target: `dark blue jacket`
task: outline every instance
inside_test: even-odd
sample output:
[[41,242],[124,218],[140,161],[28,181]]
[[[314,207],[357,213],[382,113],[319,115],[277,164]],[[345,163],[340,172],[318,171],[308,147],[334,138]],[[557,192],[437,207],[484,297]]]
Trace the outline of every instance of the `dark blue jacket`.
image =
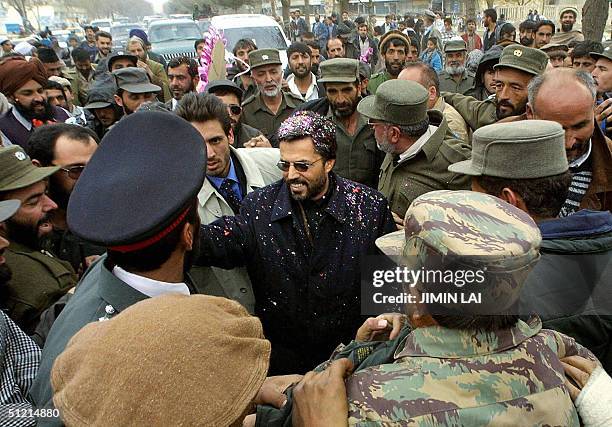
[[313,246],[308,240],[298,203],[293,200],[283,180],[250,193],[243,202],[239,215],[232,217],[226,216],[209,225],[202,227],[200,239],[201,249],[199,263],[227,268],[246,265],[252,283],[256,301],[256,313],[261,319],[266,337],[272,342],[272,355],[270,375],[302,372],[312,369],[319,363],[327,359],[339,342],[349,342],[364,319],[360,314],[360,264],[364,256],[378,253],[375,243],[376,238],[396,230],[387,201],[382,194],[366,186],[345,179],[330,173],[331,182],[335,183],[329,198],[321,224],[312,236]]
[[541,317],[545,328],[553,329],[570,336],[593,352],[599,359],[606,370],[612,373],[612,213],[605,211],[580,210],[572,216],[539,222],[539,227],[542,234],[541,258],[528,277],[521,294],[521,309],[523,314],[533,311]]

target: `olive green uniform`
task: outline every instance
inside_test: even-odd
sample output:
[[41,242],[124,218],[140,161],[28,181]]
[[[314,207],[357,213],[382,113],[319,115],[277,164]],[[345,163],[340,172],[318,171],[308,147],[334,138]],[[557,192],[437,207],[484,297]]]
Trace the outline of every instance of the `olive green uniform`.
[[453,93],[443,92],[442,95],[446,103],[452,105],[464,119],[468,126],[474,131],[484,126],[497,122],[497,117],[496,112],[497,102],[494,95],[483,101],[480,101],[473,97],[464,95],[457,93]]
[[6,310],[9,316],[28,334],[32,334],[43,311],[49,307],[59,299],[70,289],[76,285],[77,281],[76,274],[69,263],[54,257],[48,252],[36,250],[27,246],[11,241],[5,253],[6,262],[12,271],[12,278],[2,290],[2,308]]
[[473,87],[474,79],[474,74],[468,71],[464,71],[458,83],[450,74],[444,70],[439,73],[440,91],[447,92],[463,94],[465,93]]
[[393,79],[393,78],[386,70],[372,75],[368,83],[367,89],[369,94],[375,94],[379,86],[386,81]]
[[243,109],[242,122],[254,128],[259,130],[271,141],[276,141],[275,135],[282,122],[290,116],[293,112],[302,102],[300,98],[289,92],[282,92],[282,102],[276,114],[273,113],[265,104],[260,93],[249,98],[242,103]]
[[347,179],[361,183],[373,188],[377,188],[380,167],[384,158],[385,154],[377,148],[376,142],[372,128],[368,125],[367,118],[358,113],[358,123],[354,134],[350,135],[341,122],[338,121],[330,110],[328,115],[336,125],[336,135],[337,147],[336,162],[333,170],[339,175]]
[[415,157],[398,162],[393,160],[397,157],[387,153],[382,165],[378,189],[387,197],[392,211],[403,218],[408,208],[414,199],[423,194],[436,190],[457,190],[470,188],[470,178],[465,175],[447,171],[449,165],[470,158],[471,150],[469,145],[451,136],[446,121],[438,111],[430,110],[428,113],[431,125],[440,124],[437,129]]

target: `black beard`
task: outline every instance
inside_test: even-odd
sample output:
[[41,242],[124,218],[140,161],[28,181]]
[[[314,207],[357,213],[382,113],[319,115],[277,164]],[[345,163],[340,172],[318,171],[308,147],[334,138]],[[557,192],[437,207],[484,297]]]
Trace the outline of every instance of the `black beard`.
[[572,30],[573,28],[573,24],[562,24],[561,27],[563,32],[568,32]]
[[397,77],[402,70],[404,64],[401,64],[401,65],[397,71],[395,70],[392,71],[392,69],[391,65],[393,65],[391,62],[387,61],[385,61],[385,65],[386,69],[387,72],[394,77]]
[[315,76],[318,76],[319,64],[312,64],[311,71]]
[[[513,116],[519,116],[524,113],[525,113],[526,109],[526,102],[522,105],[516,106],[516,107],[506,102],[504,102],[500,104],[498,103],[496,107],[496,116],[498,120]],[[513,108],[512,112],[506,113],[502,113],[500,107],[503,106],[509,106]]]
[[40,250],[42,246],[41,244],[41,240],[38,235],[39,225],[48,220],[47,216],[37,223],[37,224],[34,228],[20,224],[10,219],[6,221],[7,236],[9,241],[13,241],[26,246],[35,250]]
[[345,118],[349,117],[356,111],[357,105],[362,97],[358,96],[355,101],[354,104],[353,102],[349,111],[344,111],[338,110],[336,106],[332,103],[330,101],[330,106],[334,115],[339,118]]
[[292,70],[294,75],[298,78],[304,78],[310,75],[311,69],[307,68],[306,68],[304,72],[298,72],[298,70]]
[[521,37],[520,39],[520,43],[521,45],[529,47],[530,46],[533,44],[533,39],[531,38],[525,37]]
[[33,110],[24,108],[19,102],[15,102],[14,106],[20,114],[24,117],[29,121],[31,121],[35,119],[43,121],[53,120],[53,109],[51,105],[44,101],[45,111],[39,114],[33,112]]
[[70,197],[70,193],[67,193],[61,189],[57,183],[53,182],[53,174],[51,177],[51,184],[49,187],[49,195],[52,200],[57,204],[60,209],[67,210],[68,202]]

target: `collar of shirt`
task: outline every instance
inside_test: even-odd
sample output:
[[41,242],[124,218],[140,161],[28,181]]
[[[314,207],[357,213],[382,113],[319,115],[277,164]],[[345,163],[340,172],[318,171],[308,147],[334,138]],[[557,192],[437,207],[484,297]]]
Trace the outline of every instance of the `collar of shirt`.
[[289,88],[291,92],[297,96],[301,97],[305,101],[309,101],[313,100],[318,99],[318,88],[316,76],[311,72],[311,83],[306,92],[305,96],[302,95],[295,81],[295,76],[293,73],[288,76],[286,80]]
[[395,360],[405,357],[419,357],[456,358],[490,354],[505,351],[516,347],[526,340],[538,334],[542,327],[541,321],[536,315],[526,321],[520,320],[510,328],[498,331],[494,333],[481,331],[451,329],[439,326],[416,328],[407,336],[404,346],[399,348],[394,356]]
[[173,111],[175,110],[178,104],[178,101],[176,99],[172,98],[171,100],[172,110]]
[[184,282],[178,283],[171,283],[154,280],[128,272],[118,266],[114,266],[112,271],[113,275],[141,293],[150,297],[154,297],[166,294],[175,293],[186,295],[190,295],[189,289]]
[[206,176],[216,188],[218,190],[220,189],[223,182],[228,178],[232,183],[232,190],[237,194],[240,199],[242,199],[239,183],[239,179],[238,178],[233,160],[230,155],[230,168],[227,177],[223,178],[224,177],[215,177],[208,175]]
[[591,153],[592,147],[591,139],[590,141],[589,139],[587,150],[583,155],[569,163],[569,167],[572,168],[576,168],[581,166],[589,157]]
[[13,107],[11,111],[12,111],[12,113],[19,123],[23,125],[26,129],[31,130],[32,128],[32,123],[28,120],[22,115],[21,115],[17,109]]
[[437,129],[437,127],[429,124],[427,131],[411,146],[403,153],[399,155],[399,162],[401,163],[414,157],[422,150],[422,148],[434,133]]

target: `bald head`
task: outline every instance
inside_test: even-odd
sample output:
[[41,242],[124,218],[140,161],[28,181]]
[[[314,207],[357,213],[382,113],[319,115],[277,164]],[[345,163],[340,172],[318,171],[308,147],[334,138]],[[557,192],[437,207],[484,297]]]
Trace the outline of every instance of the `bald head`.
[[529,102],[527,108],[527,114],[530,119],[537,119],[555,121],[562,125],[565,131],[565,137],[566,153],[570,162],[576,159],[586,152],[589,140],[594,130],[594,105],[596,94],[595,84],[591,76],[587,73],[567,68],[557,68],[546,72],[542,75],[535,77],[530,83],[528,89]]
[[433,68],[426,64],[421,62],[410,62],[405,65],[405,67],[398,76],[399,80],[413,81],[419,83],[429,92],[428,107],[430,110],[434,105],[436,103],[439,96],[439,79],[437,74]]

